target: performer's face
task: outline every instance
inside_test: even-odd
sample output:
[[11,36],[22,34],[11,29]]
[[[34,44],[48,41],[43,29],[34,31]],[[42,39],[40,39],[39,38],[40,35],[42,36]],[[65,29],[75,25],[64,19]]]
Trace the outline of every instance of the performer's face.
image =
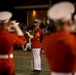
[[35,28],[36,27],[39,26],[39,23],[34,23]]

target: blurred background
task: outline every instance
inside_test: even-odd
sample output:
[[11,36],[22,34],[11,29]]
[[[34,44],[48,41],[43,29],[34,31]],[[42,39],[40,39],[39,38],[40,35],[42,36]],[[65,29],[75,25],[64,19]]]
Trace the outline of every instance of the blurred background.
[[49,7],[58,2],[64,1],[68,1],[72,2],[75,6],[76,4],[76,0],[1,0],[0,5],[0,11],[1,11],[5,10],[3,11],[7,10],[12,12],[13,14],[13,15],[12,19],[15,20],[19,21],[19,22],[24,24],[22,25],[28,25],[32,24],[34,19],[37,18],[41,19],[45,25],[45,23],[47,18],[47,11]]

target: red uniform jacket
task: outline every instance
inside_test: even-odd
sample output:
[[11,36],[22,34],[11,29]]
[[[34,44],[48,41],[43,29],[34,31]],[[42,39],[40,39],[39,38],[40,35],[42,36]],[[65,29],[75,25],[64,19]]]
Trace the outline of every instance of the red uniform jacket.
[[42,34],[42,30],[39,28],[36,32],[36,33],[33,38],[32,41],[32,48],[40,48],[41,47],[40,38]]
[[44,52],[50,67],[50,71],[59,72],[72,72],[74,69],[74,65],[76,58],[76,41],[75,43],[76,38],[70,34],[70,33],[66,31],[61,31],[63,32],[60,31],[55,32],[57,33],[51,34],[47,34],[43,39],[42,43]]
[[[0,29],[0,55],[11,55],[9,54],[13,53],[13,48],[15,45],[20,46],[25,44],[25,40],[24,36],[22,36],[18,37],[15,33],[10,33],[6,30],[4,29]],[[4,75],[15,75],[15,71],[14,66],[13,58],[9,58],[7,59],[0,59],[0,75],[3,75],[4,72]]]

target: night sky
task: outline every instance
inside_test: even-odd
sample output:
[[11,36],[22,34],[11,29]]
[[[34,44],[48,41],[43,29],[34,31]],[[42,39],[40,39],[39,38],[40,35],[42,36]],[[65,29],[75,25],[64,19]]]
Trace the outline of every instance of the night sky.
[[[26,24],[26,20],[27,16],[26,12],[20,11],[22,10],[14,9],[15,6],[19,6],[20,5],[28,2],[32,0],[1,0],[0,5],[0,11],[9,11],[13,13],[13,17],[12,18],[13,20],[17,20]],[[67,1],[65,0],[54,0],[50,1],[53,2],[50,4],[54,5],[52,4],[62,1]],[[74,3],[76,2],[76,0],[66,0]],[[45,1],[43,0],[42,0],[40,1]]]
[[15,6],[19,6],[19,5],[27,2],[31,0],[2,0],[0,3],[0,11],[8,11],[12,12],[13,15],[12,20],[16,20],[26,24],[26,16],[27,18],[26,14],[27,16],[26,12],[24,12],[20,10],[14,8]]
[[73,3],[76,3],[76,0],[52,0],[52,2],[51,0],[52,4],[63,1],[69,1]]

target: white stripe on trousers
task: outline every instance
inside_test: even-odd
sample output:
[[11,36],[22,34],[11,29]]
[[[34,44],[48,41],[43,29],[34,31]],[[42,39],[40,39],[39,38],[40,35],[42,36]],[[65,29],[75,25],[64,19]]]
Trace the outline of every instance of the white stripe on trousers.
[[41,59],[40,54],[41,48],[32,48],[33,55],[34,61],[34,69],[39,70],[41,70]]

